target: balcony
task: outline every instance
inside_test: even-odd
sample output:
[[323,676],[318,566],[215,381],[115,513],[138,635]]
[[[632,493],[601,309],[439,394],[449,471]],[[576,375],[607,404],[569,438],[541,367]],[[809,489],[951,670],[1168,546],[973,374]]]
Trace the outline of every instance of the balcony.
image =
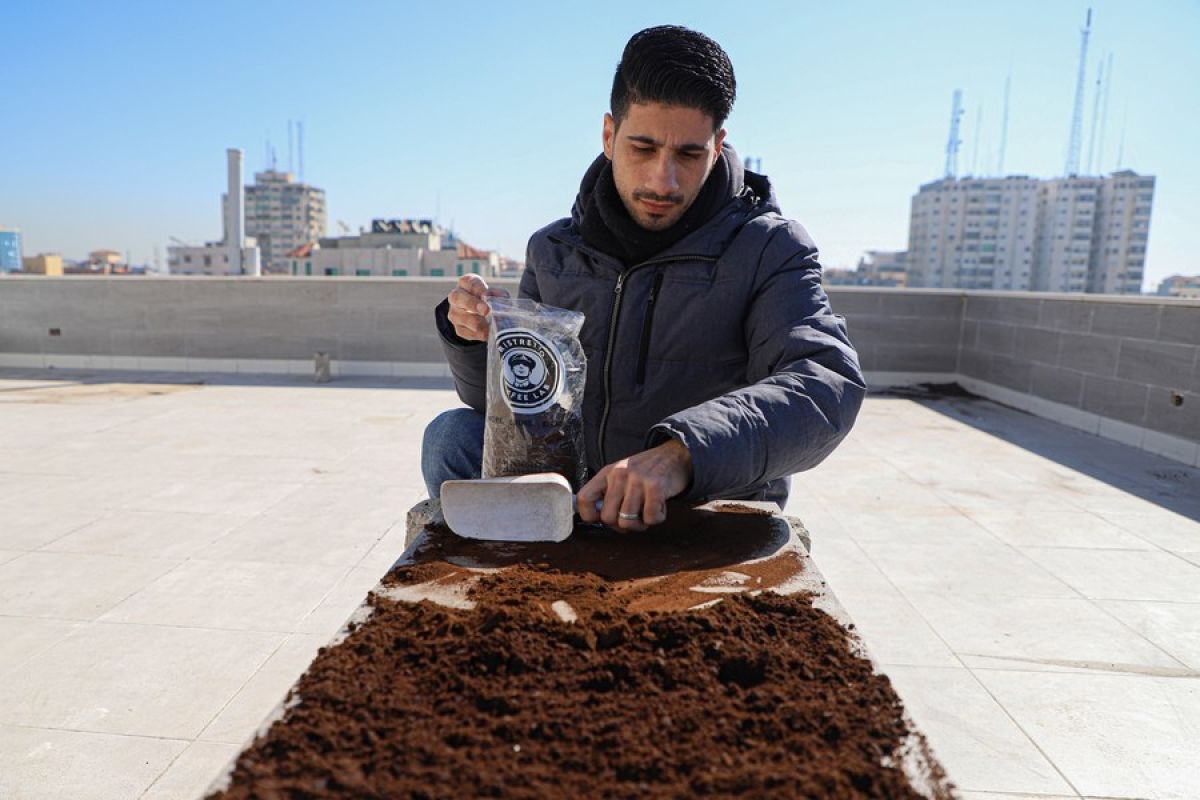
[[[24,278],[0,278],[0,797],[189,798],[201,794],[403,549],[405,511],[424,494],[417,463],[421,432],[434,413],[456,404],[431,323],[431,309],[450,283],[431,279]],[[797,477],[788,509],[812,531],[814,559],[966,797],[1192,797],[1196,787],[1200,660],[1200,301],[1051,295],[839,288],[830,290],[835,310],[844,315],[875,391],[846,443],[818,469]],[[333,355],[333,382],[312,383],[315,352]],[[952,382],[969,391],[921,389]]]

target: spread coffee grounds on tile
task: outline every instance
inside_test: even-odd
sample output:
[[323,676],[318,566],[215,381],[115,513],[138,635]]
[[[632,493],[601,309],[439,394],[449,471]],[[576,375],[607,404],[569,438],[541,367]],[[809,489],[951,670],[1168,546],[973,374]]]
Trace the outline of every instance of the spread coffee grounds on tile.
[[577,492],[583,485],[585,465],[583,441],[582,403],[586,379],[586,357],[577,338],[585,315],[524,300],[493,298],[490,304],[488,350],[487,393],[482,477],[504,477],[542,472],[556,472],[564,476]]
[[[695,600],[720,599],[711,606],[668,611],[645,611],[687,590],[687,581],[661,586],[679,575],[615,579],[588,572],[565,572],[532,561],[485,573],[440,560],[395,569],[369,600],[374,612],[339,644],[323,650],[289,696],[285,715],[240,756],[226,789],[213,798],[541,798],[588,797],[905,798],[954,796],[932,758],[923,758],[923,740],[907,727],[900,701],[887,680],[857,653],[845,629],[804,595],[703,593],[725,579],[769,583],[800,564],[791,552],[747,566],[703,568],[691,577]],[[924,772],[916,789],[909,767],[915,750]],[[415,589],[438,602],[399,599]]]

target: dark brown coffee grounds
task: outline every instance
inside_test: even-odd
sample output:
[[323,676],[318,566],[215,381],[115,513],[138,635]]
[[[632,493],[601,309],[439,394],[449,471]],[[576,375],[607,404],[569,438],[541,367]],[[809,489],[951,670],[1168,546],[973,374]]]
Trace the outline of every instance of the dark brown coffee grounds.
[[[648,575],[620,582],[589,572],[567,573],[526,562],[485,574],[441,561],[395,569],[387,581],[393,588],[470,579],[469,610],[393,600],[384,592],[371,595],[372,615],[337,646],[324,649],[290,695],[286,715],[238,759],[229,788],[213,798],[504,798],[649,797],[912,798],[920,796],[898,765],[921,742],[906,726],[900,701],[887,680],[853,652],[846,630],[803,595],[719,595],[721,602],[703,609],[663,613],[631,611],[643,588],[664,579]],[[935,797],[953,796],[931,759],[925,793]],[[770,560],[765,570],[796,569],[795,555],[785,552]],[[578,619],[568,624],[553,608],[558,600],[569,605]],[[713,573],[701,571],[684,580],[707,582]]]

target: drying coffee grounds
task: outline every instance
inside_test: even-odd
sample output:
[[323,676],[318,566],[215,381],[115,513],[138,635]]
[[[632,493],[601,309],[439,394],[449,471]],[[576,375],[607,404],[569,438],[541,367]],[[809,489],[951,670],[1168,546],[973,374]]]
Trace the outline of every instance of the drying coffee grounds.
[[[731,594],[709,607],[664,613],[629,611],[628,594],[604,577],[522,564],[483,574],[441,562],[396,568],[387,582],[395,587],[428,585],[466,571],[473,579],[460,608],[390,599],[386,589],[370,596],[373,613],[336,646],[324,649],[293,690],[283,717],[238,758],[229,786],[213,798],[587,798],[668,797],[889,798],[952,797],[951,790],[917,735],[907,728],[900,701],[887,680],[853,652],[848,632],[804,595]],[[919,794],[900,763],[924,763]]]

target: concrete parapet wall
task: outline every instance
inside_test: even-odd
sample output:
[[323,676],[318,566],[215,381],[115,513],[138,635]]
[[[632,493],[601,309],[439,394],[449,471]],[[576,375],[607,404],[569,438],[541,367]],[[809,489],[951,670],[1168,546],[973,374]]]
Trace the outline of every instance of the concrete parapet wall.
[[[1200,301],[1163,298],[829,287],[834,312],[844,315],[864,369],[876,384],[957,379],[971,389],[1017,407],[1193,464],[1200,463]],[[289,372],[312,375],[315,352],[330,353],[335,375],[432,376],[447,374],[431,311],[453,286],[453,278],[230,278],[173,276],[168,278],[6,276],[0,279],[0,366],[224,372]],[[515,280],[493,282],[515,293]]]

